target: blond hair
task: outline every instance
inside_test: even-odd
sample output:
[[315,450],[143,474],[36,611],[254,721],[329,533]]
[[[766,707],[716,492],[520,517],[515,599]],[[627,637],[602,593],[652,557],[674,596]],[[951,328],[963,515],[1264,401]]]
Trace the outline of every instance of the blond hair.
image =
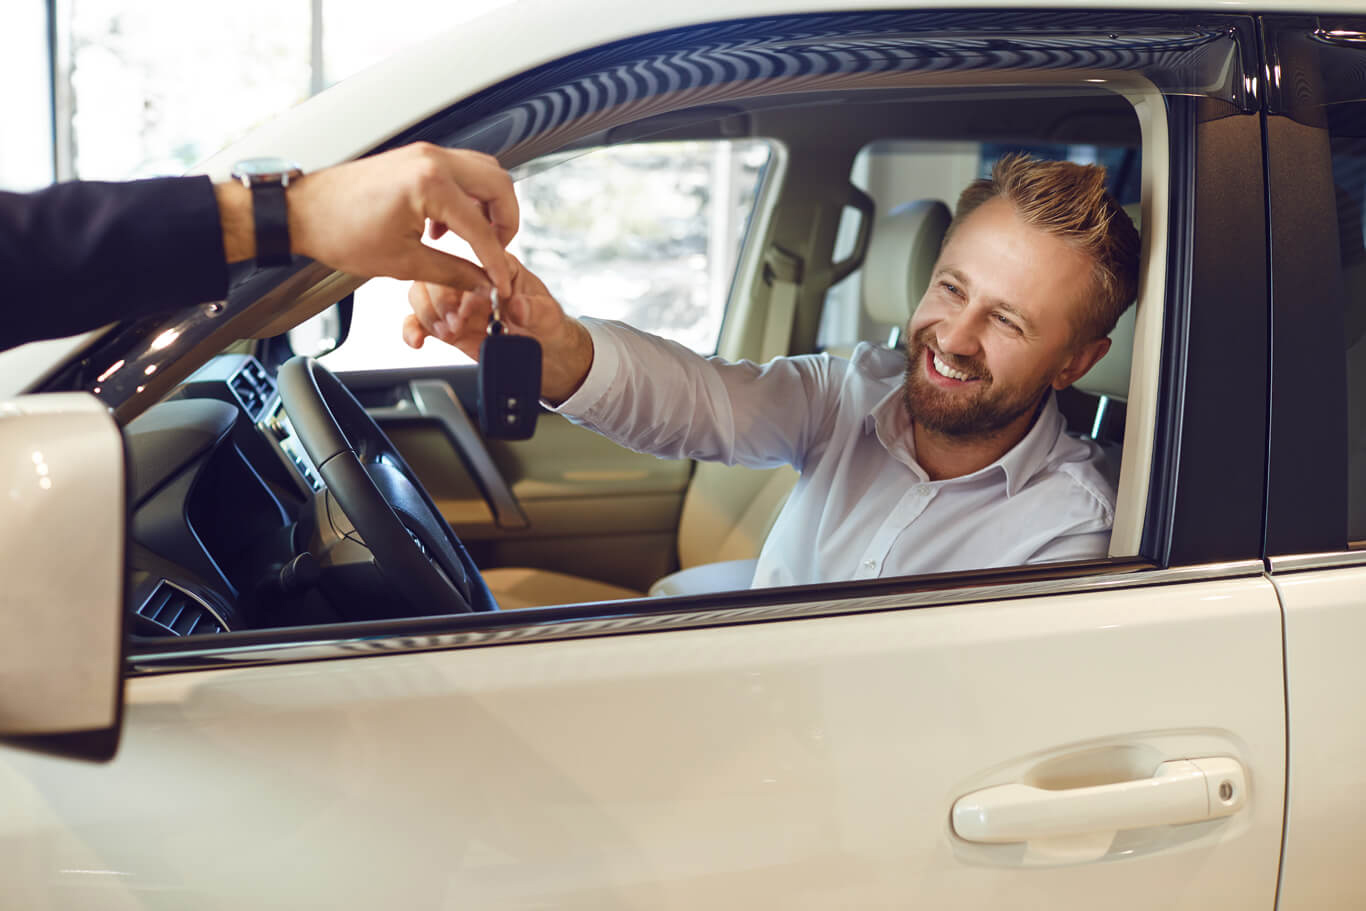
[[1077,329],[1080,342],[1108,336],[1120,316],[1136,298],[1139,268],[1139,235],[1132,221],[1105,187],[1106,173],[1104,167],[1038,159],[1024,154],[1010,154],[996,161],[990,178],[975,179],[960,195],[954,217],[945,234],[945,243],[957,225],[984,203],[999,196],[1009,202],[1023,221],[1069,244],[1092,260],[1096,291],[1082,315]]

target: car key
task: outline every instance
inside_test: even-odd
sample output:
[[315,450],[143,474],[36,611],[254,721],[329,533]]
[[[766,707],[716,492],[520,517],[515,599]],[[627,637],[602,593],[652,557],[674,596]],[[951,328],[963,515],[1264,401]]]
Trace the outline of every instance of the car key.
[[478,369],[479,424],[485,437],[500,439],[528,439],[533,435],[539,411],[542,358],[541,346],[534,338],[509,334],[502,320],[496,288],[491,292],[492,310],[485,338],[481,344]]

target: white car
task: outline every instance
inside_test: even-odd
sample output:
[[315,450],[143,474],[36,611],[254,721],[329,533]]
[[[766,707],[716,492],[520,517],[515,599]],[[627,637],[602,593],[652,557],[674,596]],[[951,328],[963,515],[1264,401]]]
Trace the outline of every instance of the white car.
[[[1036,4],[1030,9],[774,0],[669,4],[528,1],[449,33],[318,96],[205,165],[220,180],[239,157],[280,154],[312,169],[417,139],[488,150],[522,175],[525,254],[571,306],[633,320],[732,358],[843,349],[903,326],[958,190],[1008,149],[1102,163],[1143,234],[1142,288],[1106,359],[1061,401],[1077,432],[1111,447],[1120,492],[1106,560],[749,590],[747,572],[793,476],[661,461],[626,451],[547,412],[530,441],[485,440],[476,429],[473,366],[382,353],[399,320],[355,280],[310,263],[235,275],[229,300],[0,354],[1,629],[0,746],[0,904],[7,908],[1366,908],[1366,718],[1359,714],[1366,632],[1366,244],[1366,19],[1311,4]],[[312,361],[292,327],[317,313],[338,349]],[[352,452],[315,470],[319,452]]]

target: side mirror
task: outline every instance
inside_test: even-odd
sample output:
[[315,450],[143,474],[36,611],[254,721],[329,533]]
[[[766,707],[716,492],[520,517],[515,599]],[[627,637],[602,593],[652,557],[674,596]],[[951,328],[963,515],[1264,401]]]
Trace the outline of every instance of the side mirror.
[[286,357],[296,355],[308,357],[319,357],[334,350],[344,343],[350,332],[354,303],[354,294],[349,294],[330,307],[291,329],[285,334],[291,354]]
[[107,407],[86,392],[23,396],[0,404],[0,583],[0,743],[87,760],[112,758],[118,744],[122,707],[126,517],[123,438]]

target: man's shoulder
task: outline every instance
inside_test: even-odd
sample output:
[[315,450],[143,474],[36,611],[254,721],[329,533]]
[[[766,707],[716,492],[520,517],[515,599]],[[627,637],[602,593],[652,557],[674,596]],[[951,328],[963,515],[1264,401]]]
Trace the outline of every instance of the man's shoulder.
[[1067,504],[1066,510],[1081,515],[1091,515],[1109,527],[1113,522],[1119,458],[1094,441],[1062,434],[1050,454],[1047,463],[1027,487]]
[[880,384],[899,383],[904,375],[906,364],[906,357],[902,351],[871,342],[864,341],[857,344],[848,357],[849,372],[851,376],[863,381]]

